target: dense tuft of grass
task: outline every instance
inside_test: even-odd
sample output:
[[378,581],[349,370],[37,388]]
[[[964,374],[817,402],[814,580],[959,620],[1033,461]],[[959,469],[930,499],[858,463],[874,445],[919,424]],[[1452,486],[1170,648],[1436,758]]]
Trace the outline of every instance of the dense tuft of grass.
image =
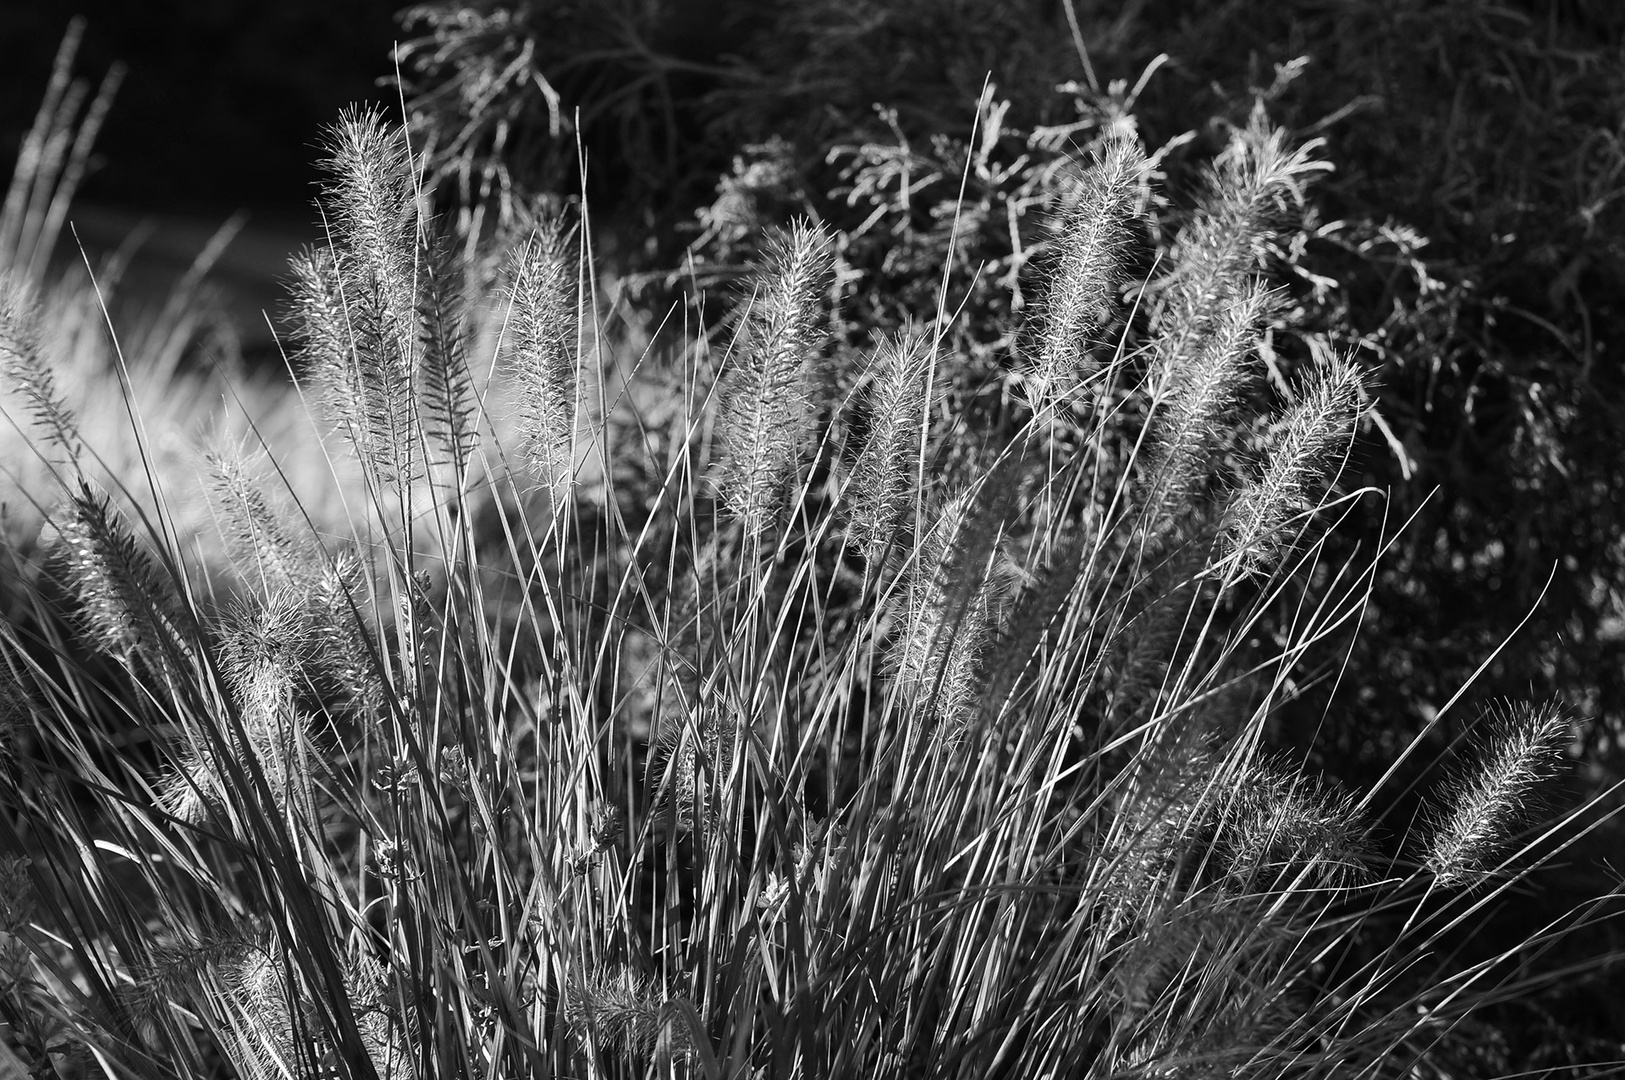
[[[590,242],[556,219],[450,244],[429,212],[405,132],[362,112],[333,128],[324,245],[300,259],[292,282],[300,372],[352,455],[345,531],[319,528],[299,497],[218,439],[201,461],[224,525],[217,552],[198,560],[163,482],[135,501],[66,432],[45,338],[9,369],[27,443],[64,458],[30,491],[57,540],[0,636],[2,836],[17,856],[0,865],[0,1009],[12,1055],[41,1075],[130,1077],[1075,1076],[1411,1077],[1470,1074],[1484,1011],[1615,962],[1612,954],[1541,967],[1543,956],[1611,916],[1610,896],[1493,942],[1465,935],[1610,813],[1606,798],[1537,818],[1532,797],[1574,735],[1560,709],[1514,706],[1442,782],[1421,761],[1464,686],[1371,784],[1349,791],[1265,739],[1364,615],[1380,563],[1328,558],[1330,527],[1373,491],[1347,491],[1341,468],[1367,404],[1356,367],[1328,357],[1285,408],[1257,411],[1244,391],[1266,368],[1267,249],[1312,160],[1258,114],[1211,172],[1180,256],[1138,282],[1150,315],[1140,340],[1117,290],[1157,178],[1131,133],[1105,144],[1058,228],[1053,272],[1031,281],[1034,321],[1011,332],[1023,396],[996,425],[974,418],[945,298],[934,322],[873,338],[848,372],[827,332],[837,244],[813,224],[783,232],[749,268],[726,334],[696,333],[668,373],[638,374],[612,395],[615,331],[595,298]],[[160,476],[134,375],[117,383],[143,476]],[[482,371],[517,383],[518,435],[509,437]],[[1416,836],[1385,834],[1422,789]]]

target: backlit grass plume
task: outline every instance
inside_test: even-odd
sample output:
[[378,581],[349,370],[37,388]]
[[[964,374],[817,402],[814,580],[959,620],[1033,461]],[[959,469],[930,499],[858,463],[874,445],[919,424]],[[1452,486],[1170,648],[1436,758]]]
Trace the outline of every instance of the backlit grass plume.
[[1448,782],[1426,846],[1425,864],[1442,885],[1457,885],[1478,880],[1506,845],[1509,837],[1527,815],[1541,785],[1556,775],[1571,724],[1559,705],[1521,703],[1490,713],[1484,726],[1488,729],[1470,767],[1464,767]]
[[0,270],[0,378],[4,379],[3,389],[18,395],[46,443],[72,460],[81,451],[76,420],[57,387],[55,377],[42,352],[39,301],[29,281],[10,271]]
[[99,649],[126,659],[137,653],[148,663],[164,664],[186,646],[186,616],[165,573],[104,498],[83,487],[73,495],[67,511],[58,524],[56,551],[79,605],[79,627]]
[[752,281],[752,292],[718,388],[716,482],[724,500],[751,536],[761,535],[771,527],[791,494],[815,421],[814,376],[823,334],[821,327],[822,294],[832,270],[831,239],[814,225],[801,221],[775,239]]
[[416,425],[415,363],[418,347],[418,220],[409,156],[404,139],[374,112],[348,113],[331,132],[325,168],[328,175],[326,243],[294,263],[294,314],[298,328],[299,356],[364,460],[385,483],[410,482],[422,465]]
[[1179,235],[1171,251],[1171,266],[1160,286],[1153,319],[1185,349],[1187,341],[1209,335],[1261,263],[1265,247],[1286,212],[1303,202],[1306,184],[1332,167],[1315,156],[1318,139],[1291,148],[1284,131],[1272,126],[1260,102],[1244,128],[1239,129],[1208,174],[1206,188],[1195,214]]
[[1356,421],[1364,408],[1362,375],[1352,364],[1340,360],[1315,373],[1297,401],[1279,421],[1280,433],[1261,472],[1244,486],[1229,507],[1229,543],[1242,568],[1265,566],[1287,541],[1286,532],[1294,522],[1313,512],[1351,443]]
[[562,224],[556,221],[541,225],[518,245],[510,265],[504,336],[509,365],[520,391],[521,429],[528,442],[527,462],[538,483],[557,501],[568,488],[572,474],[575,437],[584,404],[579,370],[580,360],[579,319],[575,285],[578,269],[570,239]]
[[923,434],[929,422],[928,378],[932,352],[923,336],[910,335],[885,341],[874,352],[867,369],[869,381],[865,395],[867,433],[849,479],[850,520],[846,535],[873,567],[901,538],[900,531],[911,518],[917,501],[918,457]]
[[[1212,476],[1212,463],[1219,451],[1219,437],[1232,429],[1238,418],[1235,411],[1251,373],[1249,359],[1260,333],[1268,296],[1261,282],[1253,280],[1224,295],[1217,314],[1203,317],[1208,326],[1204,334],[1183,343],[1189,352],[1165,352],[1160,355],[1163,401],[1157,413],[1154,440],[1156,469],[1153,481],[1171,511],[1202,496]],[[1165,335],[1158,344],[1172,350],[1178,340]]]
[[1126,247],[1129,243],[1145,156],[1135,140],[1121,136],[1108,140],[1097,151],[1097,158],[1084,176],[1075,200],[1058,218],[1053,264],[1044,299],[1036,355],[1026,375],[1036,409],[1064,399],[1093,374],[1100,352],[1112,346],[1105,336],[1114,314]]

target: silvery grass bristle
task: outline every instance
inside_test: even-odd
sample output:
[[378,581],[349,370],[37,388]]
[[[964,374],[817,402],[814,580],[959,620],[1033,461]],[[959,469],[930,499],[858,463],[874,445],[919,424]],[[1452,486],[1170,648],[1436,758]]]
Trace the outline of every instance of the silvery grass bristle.
[[1234,426],[1238,404],[1249,377],[1249,359],[1256,346],[1268,300],[1267,289],[1258,279],[1249,279],[1236,295],[1229,296],[1203,335],[1185,341],[1184,351],[1167,351],[1177,347],[1166,335],[1157,341],[1160,390],[1153,431],[1153,451],[1150,458],[1154,500],[1164,514],[1177,513],[1202,494],[1208,482],[1219,439]]
[[44,358],[41,340],[41,313],[35,289],[26,278],[8,270],[0,272],[0,375],[5,381],[5,388],[19,395],[46,445],[65,453],[65,463],[76,463],[82,450],[75,417],[58,389],[50,364]]
[[574,982],[566,990],[565,1016],[570,1026],[583,1041],[609,1049],[641,1065],[650,1062],[665,1040],[673,1057],[682,1057],[688,1050],[688,1031],[673,1005],[673,996],[662,992],[653,979],[636,975],[631,969],[623,967],[604,970]]
[[1274,902],[1283,901],[1302,888],[1338,887],[1365,877],[1370,859],[1369,827],[1350,796],[1280,759],[1266,758],[1248,763],[1235,787],[1222,802],[1217,852],[1223,862],[1222,871],[1233,885]]
[[222,679],[238,714],[213,731],[186,726],[184,749],[160,792],[165,806],[179,819],[198,824],[226,806],[231,773],[221,756],[232,757],[240,774],[263,774],[276,807],[308,807],[323,754],[310,735],[305,699],[321,644],[302,596],[286,588],[268,600],[241,601],[216,628],[218,658]]
[[53,547],[79,603],[79,627],[91,643],[108,653],[128,660],[137,655],[147,663],[161,668],[190,650],[189,621],[166,574],[106,500],[85,486],[76,491],[54,521],[58,535]]
[[561,221],[543,222],[518,244],[509,263],[503,340],[509,368],[519,388],[520,426],[532,475],[557,506],[567,494],[572,477],[575,437],[582,410],[580,319],[576,287],[578,268],[573,237]]
[[1363,375],[1351,362],[1339,359],[1315,371],[1295,402],[1278,422],[1279,435],[1261,472],[1247,481],[1229,505],[1225,527],[1228,554],[1245,574],[1269,566],[1289,542],[1288,530],[1305,523],[1336,476],[1353,438],[1357,422],[1365,408]]
[[868,380],[862,399],[867,421],[867,436],[852,469],[844,498],[847,506],[846,540],[862,551],[872,577],[877,571],[885,554],[900,543],[904,527],[910,522],[918,499],[918,458],[931,411],[928,389],[933,355],[929,341],[920,333],[909,331],[883,341],[871,356],[866,372]]
[[325,245],[302,256],[293,266],[296,357],[320,390],[323,403],[341,421],[358,454],[383,484],[411,483],[420,467],[414,369],[419,343],[417,312],[418,218],[409,155],[402,133],[385,124],[375,112],[348,112],[332,132],[324,166],[329,178],[324,204],[327,213]]
[[647,765],[646,786],[654,796],[654,816],[657,821],[670,821],[679,832],[689,832],[697,826],[708,828],[716,823],[743,736],[742,722],[736,711],[718,701],[689,713],[681,707],[669,707],[661,717]]
[[1035,358],[1025,375],[1035,413],[1053,409],[1084,384],[1099,368],[1098,354],[1112,346],[1106,337],[1124,277],[1123,258],[1130,241],[1145,160],[1137,139],[1114,135],[1095,148],[1093,165],[1086,171],[1072,202],[1059,214],[1051,268],[1039,317],[1040,331]]
[[1290,209],[1303,203],[1307,183],[1332,167],[1315,156],[1322,142],[1315,139],[1290,149],[1285,131],[1272,126],[1260,103],[1245,126],[1237,129],[1207,175],[1205,190],[1194,215],[1175,238],[1153,307],[1153,327],[1171,340],[1174,352],[1182,352],[1191,341],[1208,335],[1217,320],[1224,317],[1230,304],[1242,295],[1249,277],[1259,269],[1264,250]]
[[797,482],[802,459],[817,419],[814,395],[814,361],[826,338],[821,300],[833,270],[832,238],[821,228],[801,220],[768,243],[763,262],[751,279],[752,291],[717,391],[715,480],[723,500],[750,537],[759,538],[768,533],[780,517]]
[[298,537],[294,524],[271,503],[255,463],[237,442],[217,438],[204,449],[206,497],[222,523],[221,531],[236,566],[253,568],[249,578],[261,595],[269,596],[278,590],[309,582],[318,564],[307,538]]
[[1489,711],[1484,722],[1486,730],[1472,764],[1461,769],[1446,786],[1444,804],[1435,814],[1422,861],[1442,886],[1457,886],[1481,881],[1527,816],[1538,787],[1558,774],[1570,733],[1570,719],[1555,702],[1536,704],[1524,702]]

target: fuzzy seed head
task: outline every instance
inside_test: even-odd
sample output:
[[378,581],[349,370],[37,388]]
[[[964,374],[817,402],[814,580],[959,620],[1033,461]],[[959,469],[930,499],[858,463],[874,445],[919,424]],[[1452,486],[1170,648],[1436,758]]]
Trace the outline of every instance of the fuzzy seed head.
[[662,718],[647,768],[649,789],[657,793],[656,815],[663,817],[669,813],[679,833],[685,833],[700,825],[707,829],[714,827],[742,734],[737,720],[715,715],[712,709],[696,723],[675,709]]
[[1511,832],[1520,824],[1540,784],[1556,775],[1569,732],[1569,721],[1556,702],[1537,705],[1524,703],[1489,714],[1486,724],[1488,729],[1474,768],[1457,776],[1446,787],[1446,801],[1427,844],[1424,863],[1442,885],[1458,885],[1475,880],[1504,848]]
[[571,481],[576,430],[582,405],[580,386],[580,323],[575,293],[576,265],[570,237],[560,220],[541,224],[516,251],[509,269],[507,322],[503,333],[508,362],[520,391],[521,422],[531,473],[556,502],[566,494]]
[[1236,497],[1227,513],[1226,540],[1230,555],[1245,573],[1257,572],[1270,564],[1289,543],[1293,524],[1313,510],[1319,498],[1334,480],[1340,458],[1348,446],[1365,403],[1362,373],[1350,362],[1342,359],[1316,374],[1306,391],[1282,419],[1280,437],[1263,472]]
[[62,561],[69,582],[80,603],[80,625],[87,638],[99,648],[124,659],[139,649],[150,662],[166,662],[165,647],[185,649],[180,606],[148,553],[142,549],[107,502],[84,488],[72,498],[66,518],[58,523],[56,552]]
[[885,340],[870,361],[870,382],[867,394],[868,435],[850,477],[847,538],[863,553],[872,569],[896,540],[916,504],[918,472],[916,465],[924,425],[928,423],[927,385],[931,355],[928,341],[921,335],[909,334]]
[[922,542],[905,591],[904,633],[895,650],[895,677],[900,690],[918,707],[927,708],[939,738],[950,743],[961,737],[976,708],[981,681],[981,656],[995,630],[1002,583],[997,576],[1002,545],[1019,503],[1021,465],[1018,459],[1005,458],[978,485],[957,495],[945,508]]
[[1061,214],[1054,266],[1042,312],[1042,327],[1036,359],[1027,375],[1035,411],[1062,400],[1097,370],[1096,353],[1104,344],[1104,333],[1112,317],[1121,276],[1123,252],[1130,242],[1140,176],[1145,168],[1144,154],[1134,138],[1116,135],[1097,149],[1095,165],[1085,174],[1078,200]]
[[816,422],[812,362],[822,342],[820,299],[833,268],[832,241],[822,229],[800,222],[769,244],[765,262],[755,276],[755,288],[741,328],[738,348],[719,386],[716,434],[720,451],[714,478],[724,501],[752,537],[763,535],[776,520],[797,480],[801,457]]
[[[1247,361],[1256,344],[1268,296],[1261,282],[1249,280],[1241,291],[1227,302],[1211,326],[1210,332],[1197,339],[1188,353],[1163,352],[1163,390],[1156,420],[1153,466],[1154,483],[1163,505],[1175,514],[1206,489],[1220,437],[1228,429],[1247,377]],[[1163,349],[1174,347],[1164,338]]]
[[35,290],[25,278],[9,270],[0,272],[0,386],[20,396],[25,409],[42,435],[45,444],[63,451],[69,461],[77,461],[81,449],[76,418],[57,388],[54,374],[45,359],[41,341],[41,314]]
[[581,1040],[604,1046],[638,1062],[646,1062],[654,1057],[663,1036],[669,1040],[674,1056],[685,1055],[689,1049],[686,1027],[675,1020],[672,998],[659,990],[651,980],[636,975],[628,968],[622,967],[601,972],[568,988],[565,1009],[566,1021]]

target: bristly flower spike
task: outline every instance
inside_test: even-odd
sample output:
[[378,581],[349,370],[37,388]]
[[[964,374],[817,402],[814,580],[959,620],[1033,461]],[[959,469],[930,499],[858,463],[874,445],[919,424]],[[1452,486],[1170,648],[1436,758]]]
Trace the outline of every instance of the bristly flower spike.
[[1085,173],[1077,200],[1061,214],[1053,273],[1042,308],[1040,338],[1034,363],[1026,375],[1035,412],[1060,402],[1096,370],[1095,351],[1103,345],[1102,336],[1110,319],[1122,273],[1122,255],[1130,240],[1139,180],[1145,166],[1143,151],[1132,137],[1118,136],[1107,140],[1097,151],[1095,164]]
[[769,245],[744,322],[734,363],[719,387],[717,437],[721,449],[716,478],[722,497],[749,535],[758,537],[766,533],[782,509],[799,472],[800,458],[816,420],[812,389],[812,358],[821,343],[820,295],[833,269],[832,240],[822,229],[801,221]]
[[1264,568],[1287,542],[1286,533],[1294,520],[1311,509],[1336,472],[1339,453],[1346,450],[1364,405],[1362,374],[1350,361],[1336,360],[1325,370],[1317,373],[1297,403],[1284,416],[1280,440],[1261,475],[1238,495],[1229,509],[1227,532],[1231,556],[1244,574]]
[[0,375],[9,389],[20,395],[37,428],[43,432],[45,442],[63,450],[71,461],[78,461],[81,445],[75,417],[58,390],[51,368],[44,359],[41,341],[41,316],[35,289],[24,279],[11,271],[0,271]]
[[1447,806],[1439,815],[1423,861],[1441,885],[1457,885],[1475,880],[1504,847],[1508,836],[1525,813],[1537,786],[1556,774],[1561,753],[1568,740],[1569,721],[1555,701],[1541,704],[1522,703],[1488,716],[1489,733],[1474,771],[1458,776],[1447,786]]
[[517,250],[509,270],[507,321],[503,334],[509,364],[520,391],[520,426],[527,444],[527,456],[532,474],[557,505],[570,488],[575,438],[581,404],[578,309],[575,294],[576,263],[571,254],[570,236],[557,220],[541,224]]
[[913,332],[882,342],[869,364],[871,381],[867,393],[868,435],[850,476],[847,539],[864,554],[872,573],[879,559],[896,539],[916,504],[916,459],[923,424],[928,423],[927,377],[932,357],[928,339]]

